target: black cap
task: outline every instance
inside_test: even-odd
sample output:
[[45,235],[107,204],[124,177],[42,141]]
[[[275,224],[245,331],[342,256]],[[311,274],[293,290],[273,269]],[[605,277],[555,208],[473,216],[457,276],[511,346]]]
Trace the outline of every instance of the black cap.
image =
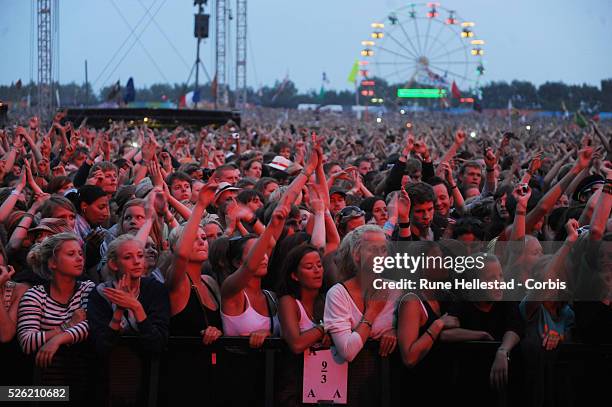
[[584,178],[578,185],[573,193],[572,198],[575,201],[580,201],[580,195],[595,185],[606,183],[604,179],[601,175],[594,174]]
[[341,196],[346,197],[347,193],[348,192],[344,189],[339,187],[332,187],[331,189],[330,187],[329,195],[338,194],[343,195]]

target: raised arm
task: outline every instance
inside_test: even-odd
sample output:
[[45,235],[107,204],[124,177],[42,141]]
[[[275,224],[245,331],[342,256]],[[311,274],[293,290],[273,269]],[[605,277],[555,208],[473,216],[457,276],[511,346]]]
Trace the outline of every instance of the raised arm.
[[440,160],[440,162],[448,162],[453,159],[457,151],[462,145],[464,143],[466,136],[464,131],[458,130],[455,135],[454,142],[444,155]]
[[193,248],[193,244],[197,236],[198,230],[200,226],[200,222],[207,206],[212,202],[217,185],[215,182],[210,182],[203,186],[199,194],[197,202],[188,220],[182,235],[177,243],[174,260],[174,272],[171,277],[170,286],[171,291],[177,288],[185,275],[187,267],[186,267],[189,262]]
[[525,237],[525,221],[527,205],[531,195],[531,188],[526,184],[520,184],[513,190],[512,194],[516,201],[516,207],[514,219],[510,236],[510,241],[523,241]]
[[318,192],[315,187],[311,185],[310,192],[310,205],[313,210],[314,223],[311,238],[311,243],[315,246],[321,249],[325,248],[326,244],[325,205],[323,201],[318,194]]
[[256,272],[269,250],[275,240],[281,233],[287,216],[290,210],[290,205],[284,195],[273,213],[270,221],[264,232],[256,241],[248,253],[243,263],[238,270],[225,279],[221,288],[222,298],[232,298],[242,291],[247,285],[252,277]]
[[529,212],[526,219],[526,233],[530,233],[535,225],[547,214],[550,212],[559,198],[567,188],[572,181],[584,170],[590,165],[590,161],[593,151],[591,147],[580,150],[577,162],[567,174],[541,198],[536,207]]
[[452,168],[448,162],[441,162],[439,166],[439,170],[442,174],[443,179],[445,179],[449,186],[453,199],[453,204],[459,213],[459,214],[463,214],[465,205],[465,202],[463,197],[452,174]]
[[593,216],[591,220],[589,237],[590,235],[590,240],[601,240],[606,230],[607,223],[612,207],[612,181],[610,180],[612,176],[612,170],[608,161],[604,167],[606,174],[606,180],[600,196],[595,208]]
[[24,168],[22,168],[19,179],[13,190],[10,194],[5,200],[0,207],[0,223],[4,223],[10,214],[12,213],[16,203],[17,203],[19,196],[25,188],[26,184],[26,173]]

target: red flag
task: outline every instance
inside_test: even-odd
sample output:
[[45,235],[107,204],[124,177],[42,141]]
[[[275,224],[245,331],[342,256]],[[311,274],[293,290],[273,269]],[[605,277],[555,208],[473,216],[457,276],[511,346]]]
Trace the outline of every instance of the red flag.
[[461,95],[460,91],[455,82],[454,80],[452,83],[451,90],[452,96],[457,99],[461,99]]

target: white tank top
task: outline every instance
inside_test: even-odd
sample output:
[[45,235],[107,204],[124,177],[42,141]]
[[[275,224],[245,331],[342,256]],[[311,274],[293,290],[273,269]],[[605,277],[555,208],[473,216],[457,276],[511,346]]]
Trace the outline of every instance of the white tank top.
[[[247,336],[256,331],[261,330],[270,330],[271,319],[270,316],[260,315],[251,305],[247,294],[243,291],[246,303],[246,308],[243,313],[235,316],[231,316],[221,312],[223,327],[223,334],[226,336]],[[273,323],[272,336],[279,336],[280,332],[280,325],[277,314],[272,317]]]
[[300,310],[300,318],[299,323],[300,333],[301,333],[310,329],[314,328],[316,325],[310,318],[304,308],[300,300],[296,299],[295,300],[297,303]]

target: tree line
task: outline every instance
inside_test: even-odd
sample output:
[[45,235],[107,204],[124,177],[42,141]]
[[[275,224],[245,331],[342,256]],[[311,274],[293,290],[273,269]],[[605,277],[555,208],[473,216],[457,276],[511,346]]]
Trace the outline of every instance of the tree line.
[[[602,80],[599,87],[586,84],[579,85],[560,82],[547,82],[537,87],[529,81],[514,80],[510,82],[501,81],[485,84],[480,90],[482,96],[479,101],[482,108],[504,109],[508,107],[510,100],[513,108],[559,111],[566,109],[570,111],[581,110],[587,112],[612,111],[612,78]],[[355,90],[334,90],[322,89],[300,92],[292,80],[283,80],[269,86],[264,86],[259,89],[247,88],[247,98],[249,103],[267,107],[278,107],[293,108],[302,103],[320,104],[355,105],[357,100]],[[94,106],[106,101],[112,92],[113,85],[102,88],[98,93],[94,92],[90,85],[79,84],[74,83],[56,85],[55,97],[59,96],[61,106]],[[161,102],[166,101],[178,103],[181,97],[193,89],[193,85],[179,84],[155,84],[148,87],[136,88],[136,102]],[[0,85],[0,100],[35,106],[37,102],[37,92],[35,83]],[[376,97],[383,98],[385,105],[395,105],[399,102],[395,96],[397,88],[405,86],[397,84],[389,84],[381,79],[374,79],[376,83]],[[213,87],[210,82],[200,87],[200,100],[213,100]],[[370,97],[365,97],[360,94],[363,89],[358,87],[360,105],[369,102]],[[449,97],[448,101],[451,106],[457,106],[459,102]],[[230,102],[233,103],[233,95],[230,91]],[[430,101],[422,101],[419,103],[439,103]],[[473,96],[466,92],[464,96]],[[121,99],[121,93],[115,99]]]

